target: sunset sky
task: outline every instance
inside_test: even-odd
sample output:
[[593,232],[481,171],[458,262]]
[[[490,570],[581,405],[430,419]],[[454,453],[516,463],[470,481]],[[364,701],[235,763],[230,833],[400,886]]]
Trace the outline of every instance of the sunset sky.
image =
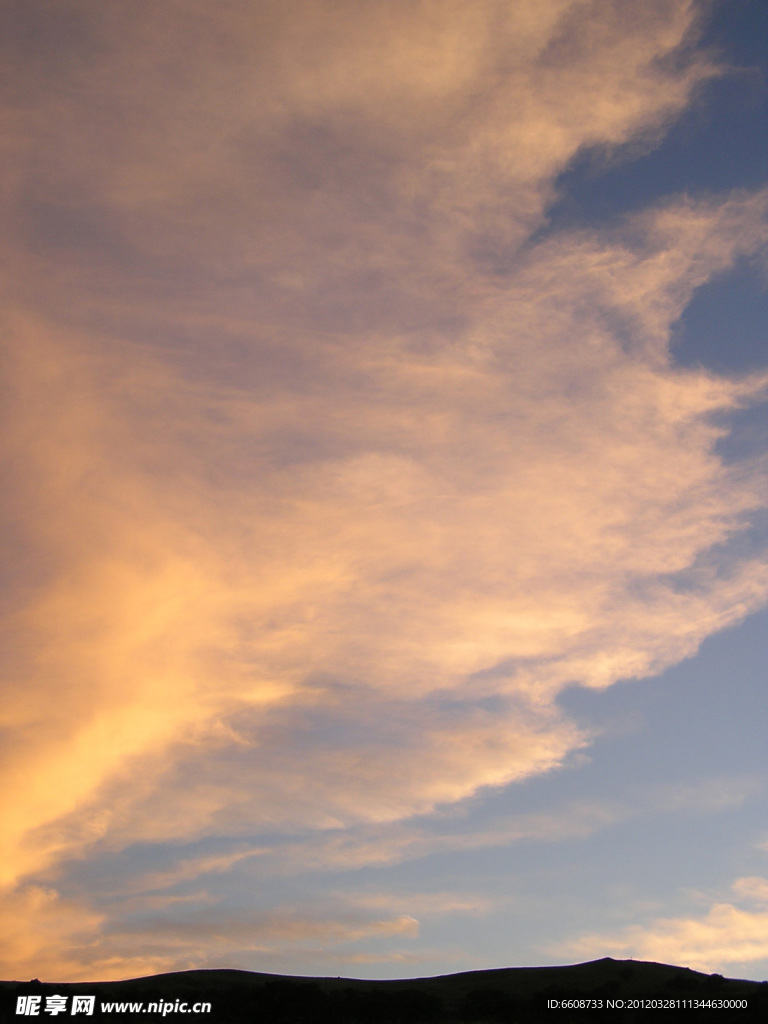
[[387,979],[629,956],[751,978],[768,977],[768,5],[750,0],[0,0],[2,263],[3,305],[1,470],[0,977],[67,981],[123,978],[200,967]]

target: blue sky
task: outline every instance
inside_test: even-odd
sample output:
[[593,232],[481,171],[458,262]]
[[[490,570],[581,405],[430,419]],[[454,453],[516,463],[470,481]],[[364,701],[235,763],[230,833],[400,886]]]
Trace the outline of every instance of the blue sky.
[[30,0],[4,7],[4,358],[2,630],[3,778],[0,976],[66,980],[126,977],[199,967],[387,978],[629,956],[752,978],[768,978],[768,767],[765,757],[768,559],[766,5],[756,2],[568,0],[221,3],[50,4]]

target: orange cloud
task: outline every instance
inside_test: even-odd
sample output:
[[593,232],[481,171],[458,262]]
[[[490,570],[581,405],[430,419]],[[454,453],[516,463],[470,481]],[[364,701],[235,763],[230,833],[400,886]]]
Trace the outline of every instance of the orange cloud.
[[768,910],[763,909],[768,901],[768,881],[761,878],[741,878],[732,887],[736,899],[753,904],[746,909],[727,902],[715,903],[703,917],[660,918],[645,926],[627,928],[620,936],[588,935],[560,947],[559,952],[567,956],[611,955],[685,965],[699,971],[733,971],[733,965],[745,966],[768,959]]
[[[141,915],[117,928],[104,926],[106,919],[81,905],[61,900],[55,891],[34,886],[6,893],[0,901],[0,919],[3,923],[2,960],[5,976],[23,981],[33,976],[46,979],[109,980],[192,968],[194,964],[216,966],[251,951],[269,957],[292,949],[311,958],[327,956],[332,948],[336,956],[354,962],[354,943],[390,937],[412,939],[418,935],[419,922],[409,914],[386,915],[381,909],[360,905],[310,908],[302,914],[289,908],[276,912],[241,914],[223,913],[209,906],[204,898],[177,902],[187,904],[184,917],[169,918],[167,904],[144,903]],[[201,912],[194,907],[195,901],[205,909]]]
[[[716,453],[721,418],[764,395],[764,378],[725,379],[671,365],[668,332],[698,286],[766,243],[764,194],[705,201],[675,200],[610,229],[557,234],[533,244],[559,173],[582,147],[651,143],[715,69],[705,57],[677,52],[695,25],[697,6],[678,0],[628,13],[617,3],[301,4],[279,7],[231,1],[211,12],[166,1],[126,13],[90,3],[52,64],[44,31],[30,38],[37,63],[13,61],[17,163],[9,165],[8,304],[6,459],[10,582],[3,722],[11,740],[3,767],[2,884],[53,883],[72,859],[153,843],[301,827],[310,830],[397,822],[554,767],[589,740],[554,705],[564,685],[608,686],[621,677],[649,675],[693,653],[703,638],[761,606],[768,595],[768,564],[761,553],[740,560],[728,546],[767,499],[762,465],[726,466]],[[127,946],[105,962],[113,973],[139,955]]]
[[23,981],[33,977],[83,977],[81,970],[82,959],[104,919],[104,915],[85,907],[61,900],[55,890],[38,886],[27,886],[0,895],[0,920],[2,924],[2,938],[0,946],[4,977]]

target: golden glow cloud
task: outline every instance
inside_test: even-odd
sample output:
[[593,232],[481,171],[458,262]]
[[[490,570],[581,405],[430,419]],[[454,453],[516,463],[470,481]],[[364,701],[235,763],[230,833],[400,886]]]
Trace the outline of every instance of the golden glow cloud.
[[[5,185],[10,199],[6,431],[8,588],[2,877],[11,901],[30,897],[30,935],[58,906],[34,880],[53,885],[65,862],[141,843],[398,822],[555,766],[589,740],[559,713],[553,698],[573,681],[595,687],[656,672],[695,652],[701,640],[760,606],[768,594],[768,564],[760,552],[741,559],[728,546],[767,499],[764,466],[724,464],[716,449],[725,415],[762,396],[767,382],[675,368],[668,355],[669,330],[699,286],[766,242],[765,194],[695,202],[680,197],[608,229],[532,236],[543,224],[557,175],[583,146],[652,145],[714,67],[682,49],[699,8],[681,0],[628,7],[607,0],[498,3],[176,3],[167,1],[124,8],[74,4],[66,34],[46,34],[42,4],[29,4],[31,55],[10,61],[17,86],[7,115],[17,142]],[[136,970],[131,944],[99,953],[97,938],[81,960],[107,977]],[[31,961],[23,941],[6,950],[8,973]],[[70,953],[49,970],[78,972]],[[97,912],[85,907],[82,926],[98,930]]]
[[597,950],[606,955],[688,965],[693,969],[706,972],[719,971],[733,972],[733,964],[742,969],[751,962],[768,960],[768,880],[758,877],[745,877],[736,880],[732,888],[736,902],[748,903],[746,907],[729,902],[714,903],[705,915],[674,918],[659,918],[645,927],[630,927],[622,936],[590,935],[562,947],[565,956],[588,957]]

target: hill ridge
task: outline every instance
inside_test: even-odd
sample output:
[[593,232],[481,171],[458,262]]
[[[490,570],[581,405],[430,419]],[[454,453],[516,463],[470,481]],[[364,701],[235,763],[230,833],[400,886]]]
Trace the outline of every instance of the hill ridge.
[[[684,1020],[700,1024],[711,1019],[720,1023],[768,1021],[768,982],[720,977],[684,967],[649,961],[605,957],[572,965],[489,968],[421,978],[379,979],[286,975],[229,968],[199,968],[113,981],[79,982],[0,981],[0,1022],[18,1021],[33,998],[39,1016],[44,1016],[47,999],[55,995],[65,1000],[66,1012],[70,1017],[74,996],[93,996],[94,1004],[89,1020],[166,1020],[180,1015],[212,1024],[388,1024],[533,1024],[538,1020],[572,1022],[600,1020],[623,1021]],[[208,1004],[211,1009],[195,1011],[191,1008]]]

